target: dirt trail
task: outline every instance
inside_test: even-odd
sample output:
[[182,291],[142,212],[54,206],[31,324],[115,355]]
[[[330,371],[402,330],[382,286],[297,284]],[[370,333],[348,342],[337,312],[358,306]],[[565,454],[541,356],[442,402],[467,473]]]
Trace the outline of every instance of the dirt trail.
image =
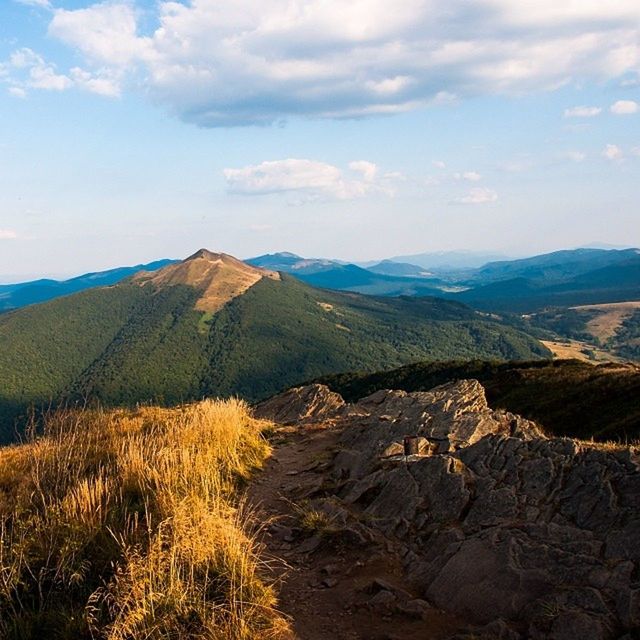
[[[280,609],[291,619],[295,640],[425,640],[447,638],[463,625],[449,615],[425,605],[404,578],[397,542],[378,533],[365,543],[348,530],[322,531],[322,522],[318,523],[318,531],[313,530],[314,513],[305,506],[308,497],[322,495],[329,479],[326,472],[340,433],[329,425],[306,425],[301,427],[279,427],[273,437],[274,450],[263,471],[259,472],[248,489],[247,500],[261,522],[268,522],[262,535],[266,557],[271,563],[279,594]],[[401,610],[388,602],[394,592],[404,604]]]

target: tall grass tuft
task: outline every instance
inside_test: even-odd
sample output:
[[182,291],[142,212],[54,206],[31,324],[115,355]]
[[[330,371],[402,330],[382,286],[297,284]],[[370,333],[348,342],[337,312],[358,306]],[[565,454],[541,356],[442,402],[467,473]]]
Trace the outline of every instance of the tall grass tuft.
[[47,418],[43,435],[21,445],[0,449],[0,638],[9,640],[89,638],[110,640],[211,639],[247,640],[280,637],[287,633],[287,625],[278,614],[273,590],[261,577],[260,547],[250,532],[248,513],[238,496],[238,487],[267,456],[270,450],[261,434],[266,425],[252,418],[245,403],[236,400],[200,402],[173,409],[58,411]]

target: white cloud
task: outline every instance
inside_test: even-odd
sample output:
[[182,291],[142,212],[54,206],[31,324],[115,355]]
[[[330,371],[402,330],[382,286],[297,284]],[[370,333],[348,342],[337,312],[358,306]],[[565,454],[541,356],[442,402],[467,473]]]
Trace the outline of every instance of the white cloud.
[[598,107],[582,106],[578,106],[571,108],[565,109],[564,114],[564,118],[587,118],[594,117],[598,115],[602,112],[602,109]]
[[579,163],[584,161],[586,157],[586,153],[579,151],[567,151],[560,155],[563,158],[569,160],[573,162]]
[[106,70],[93,74],[75,66],[71,71],[71,76],[76,86],[92,93],[108,97],[119,97],[121,93],[121,86],[120,84],[121,74],[114,71]]
[[630,152],[633,156],[640,157],[640,146],[635,146],[637,147],[633,147]]
[[375,179],[378,172],[377,166],[373,163],[366,161],[353,161],[348,165],[351,170],[362,174],[362,176],[365,182],[373,182]]
[[619,100],[610,107],[610,111],[614,114],[619,115],[628,115],[637,113],[640,109],[640,105],[636,102],[632,100]]
[[464,180],[472,182],[476,182],[481,180],[481,175],[474,171],[468,171],[460,173],[458,172],[453,174],[453,177],[457,180]]
[[278,193],[296,193],[303,196],[303,200],[322,198],[345,200],[363,197],[372,193],[379,193],[391,196],[394,192],[392,181],[396,180],[387,176],[377,179],[378,169],[375,164],[365,161],[356,161],[349,164],[352,175],[331,164],[307,159],[286,159],[265,162],[237,169],[233,168],[224,169],[223,173],[230,193],[248,195],[262,195]]
[[13,97],[22,99],[26,98],[27,94],[27,93],[23,88],[15,86],[12,86],[8,88],[8,93]]
[[[115,66],[125,66],[137,60],[145,58],[150,39],[137,36],[137,24],[138,16],[131,2],[111,2],[107,1],[76,10],[57,9],[49,26],[49,34],[67,43],[83,53],[91,60]],[[197,2],[191,11],[197,12],[197,7],[208,2]],[[164,2],[165,8],[169,9],[173,2]]]
[[446,167],[446,163],[443,161],[439,160],[435,160],[431,162],[433,166],[439,169],[445,169]]
[[[572,82],[628,77],[640,68],[640,4],[635,0],[602,0],[517,2],[504,0],[397,0],[392,6],[385,0],[239,0],[223,4],[218,0],[158,1],[155,29],[143,31],[151,16],[138,14],[132,0],[111,0],[75,10],[55,9],[48,33],[84,55],[94,70],[117,69],[152,98],[187,121],[206,126],[271,123],[293,115],[324,117],[350,117],[397,113],[430,105],[445,105],[458,98],[477,94],[518,93],[553,89]],[[585,117],[570,108],[568,117]]]
[[7,61],[0,64],[0,79],[10,85],[8,92],[15,97],[25,98],[29,90],[64,91],[74,87],[104,96],[113,97],[119,96],[121,91],[120,84],[122,74],[118,69],[105,68],[90,72],[77,67],[72,68],[68,75],[58,73],[55,65],[46,61],[39,54],[28,48],[23,48],[13,52]]
[[0,229],[0,240],[8,240],[17,239],[18,235],[15,231],[7,229]]
[[470,190],[466,196],[454,200],[454,203],[461,204],[467,204],[474,205],[490,203],[494,202],[498,200],[498,195],[495,190],[487,188],[477,187]]
[[624,153],[621,148],[617,145],[613,144],[607,144],[602,152],[602,155],[609,160],[615,161],[616,160],[620,160],[624,157]]

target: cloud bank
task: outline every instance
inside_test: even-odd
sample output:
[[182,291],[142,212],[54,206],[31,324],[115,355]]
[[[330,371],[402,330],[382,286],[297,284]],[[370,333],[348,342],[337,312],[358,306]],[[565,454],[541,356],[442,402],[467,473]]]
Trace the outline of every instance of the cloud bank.
[[[217,0],[159,1],[151,20],[131,1],[113,0],[72,10],[54,9],[48,33],[84,57],[84,69],[63,75],[79,85],[87,73],[102,80],[102,94],[116,94],[124,87],[136,87],[186,121],[205,127],[251,124],[266,124],[293,116],[342,118],[396,113],[471,95],[551,90],[571,82],[636,77],[640,74],[640,4],[635,0],[602,0],[514,2],[510,0],[401,0],[391,4],[384,0],[239,0],[223,4]],[[47,2],[29,1],[46,7]]]

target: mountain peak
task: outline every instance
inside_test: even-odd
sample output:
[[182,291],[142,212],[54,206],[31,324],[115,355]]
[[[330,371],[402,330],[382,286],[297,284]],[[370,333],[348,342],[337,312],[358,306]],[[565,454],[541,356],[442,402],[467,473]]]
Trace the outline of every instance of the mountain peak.
[[194,287],[202,294],[195,306],[197,310],[207,312],[216,312],[232,299],[241,295],[264,277],[276,280],[281,279],[278,273],[247,264],[232,256],[224,253],[216,253],[202,248],[181,262],[172,264],[153,273],[141,272],[134,277],[134,281],[143,286],[150,283],[158,287],[184,285]]
[[212,260],[222,259],[226,254],[213,252],[205,248],[201,248],[193,254],[186,258],[184,262],[201,258]]

